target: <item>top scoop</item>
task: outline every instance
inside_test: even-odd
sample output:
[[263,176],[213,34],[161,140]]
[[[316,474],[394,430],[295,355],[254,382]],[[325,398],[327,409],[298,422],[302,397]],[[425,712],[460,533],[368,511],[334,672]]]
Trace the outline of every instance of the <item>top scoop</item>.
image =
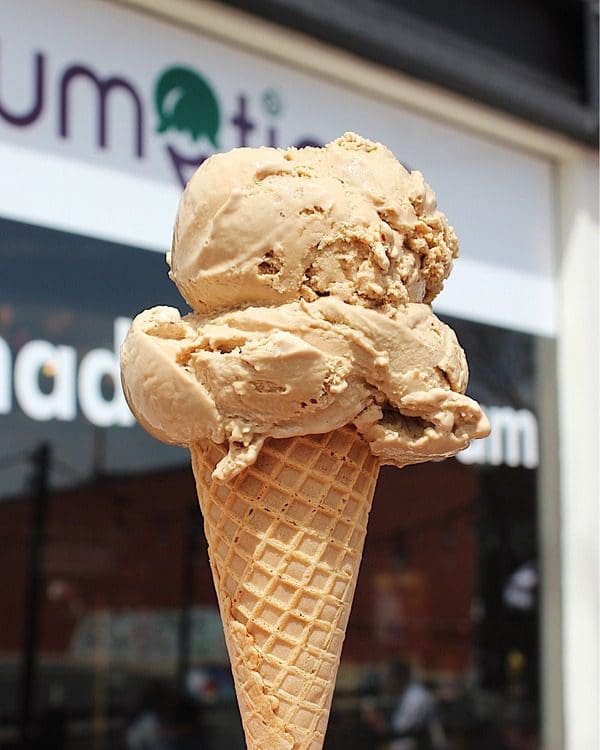
[[134,321],[122,349],[122,376],[125,395],[137,419],[155,436],[167,442],[188,444],[200,439],[229,443],[229,453],[215,468],[215,479],[229,479],[254,461],[266,438],[326,432],[353,422],[381,460],[398,466],[450,456],[490,430],[478,404],[464,395],[468,377],[467,363],[453,331],[435,317],[429,303],[441,289],[458,253],[457,239],[420,172],[408,172],[385,147],[349,133],[321,149],[238,149],[211,157],[195,172],[182,197],[169,256],[170,276],[195,312],[182,318],[174,308],[157,307],[142,313]]
[[349,133],[325,147],[282,150],[271,148],[243,148],[210,157],[194,174],[184,193],[175,226],[172,249],[169,258],[171,277],[188,303],[196,312],[207,313],[253,305],[268,306],[332,295],[348,303],[389,311],[406,302],[431,302],[443,286],[459,250],[456,237],[443,214],[436,210],[435,196],[418,171],[409,173],[385,147]]

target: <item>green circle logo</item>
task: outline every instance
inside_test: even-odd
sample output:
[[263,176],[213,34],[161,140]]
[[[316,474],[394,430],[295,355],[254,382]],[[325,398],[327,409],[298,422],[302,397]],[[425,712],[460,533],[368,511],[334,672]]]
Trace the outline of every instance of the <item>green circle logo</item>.
[[202,77],[192,69],[178,66],[169,68],[161,74],[155,86],[154,99],[158,119],[157,132],[164,133],[172,130],[187,132],[194,141],[206,136],[215,148],[219,148],[217,137],[220,124],[220,108],[214,92]]

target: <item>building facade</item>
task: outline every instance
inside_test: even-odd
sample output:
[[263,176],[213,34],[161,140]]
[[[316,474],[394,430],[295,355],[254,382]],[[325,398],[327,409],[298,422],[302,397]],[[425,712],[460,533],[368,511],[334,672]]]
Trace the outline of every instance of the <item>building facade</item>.
[[[408,168],[422,170],[458,233],[462,254],[434,310],[454,327],[470,361],[470,394],[487,407],[493,434],[454,460],[383,472],[379,482],[327,740],[329,748],[375,746],[361,708],[368,699],[385,715],[394,703],[390,664],[404,663],[435,698],[449,746],[580,750],[597,746],[598,660],[598,315],[597,104],[572,60],[548,51],[558,89],[527,73],[547,59],[521,60],[515,70],[492,64],[515,50],[491,50],[465,68],[459,61],[485,34],[454,45],[457,19],[446,18],[435,36],[429,19],[397,4],[351,2],[344,13],[332,3],[218,3],[147,0],[26,0],[0,8],[0,535],[0,745],[27,747],[52,726],[66,747],[128,747],[141,710],[151,705],[168,725],[174,714],[160,712],[183,694],[193,707],[188,720],[209,748],[242,747],[188,454],[154,442],[135,424],[119,388],[118,350],[132,315],[156,303],[186,307],[166,275],[165,255],[179,196],[192,171],[214,152],[240,146],[321,145],[350,129],[387,145]],[[584,14],[568,31],[586,37],[595,20]]]

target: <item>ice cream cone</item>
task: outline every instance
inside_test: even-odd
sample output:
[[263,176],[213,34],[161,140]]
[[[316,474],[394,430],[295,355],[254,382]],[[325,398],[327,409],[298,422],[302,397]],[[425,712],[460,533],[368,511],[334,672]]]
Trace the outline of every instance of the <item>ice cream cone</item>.
[[222,618],[248,750],[322,750],[339,661],[357,578],[372,499],[380,463],[354,428],[345,427],[325,434],[266,441],[255,463],[227,483],[211,479],[213,469],[228,448],[205,441],[191,444],[192,463],[207,537],[210,561]]
[[[163,442],[190,446],[209,547],[209,554],[249,750],[318,750],[322,748],[339,660],[355,586],[379,462],[399,466],[450,457],[490,431],[480,407],[466,395],[468,364],[452,330],[436,318],[430,306],[448,276],[458,252],[457,239],[420,172],[408,172],[385,146],[348,133],[322,148],[243,148],[210,157],[197,169],[182,196],[168,258],[171,277],[192,309],[189,315],[161,305],[135,317],[121,351],[123,393],[142,426]],[[345,427],[321,434],[332,426],[353,423],[361,430]]]

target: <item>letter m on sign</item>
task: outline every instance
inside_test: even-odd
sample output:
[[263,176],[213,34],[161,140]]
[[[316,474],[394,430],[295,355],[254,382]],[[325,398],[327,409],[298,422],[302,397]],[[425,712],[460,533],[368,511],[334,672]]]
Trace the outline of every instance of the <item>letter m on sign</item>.
[[82,65],[73,65],[66,69],[61,79],[60,86],[59,119],[59,132],[62,137],[68,137],[70,121],[70,91],[75,80],[83,78],[91,84],[96,90],[98,107],[97,112],[97,133],[98,145],[102,148],[107,148],[107,111],[110,92],[118,89],[128,94],[133,106],[134,118],[135,118],[133,136],[136,156],[142,159],[144,150],[143,137],[143,104],[138,94],[132,85],[125,79],[118,77],[113,77],[102,79],[89,68]]

